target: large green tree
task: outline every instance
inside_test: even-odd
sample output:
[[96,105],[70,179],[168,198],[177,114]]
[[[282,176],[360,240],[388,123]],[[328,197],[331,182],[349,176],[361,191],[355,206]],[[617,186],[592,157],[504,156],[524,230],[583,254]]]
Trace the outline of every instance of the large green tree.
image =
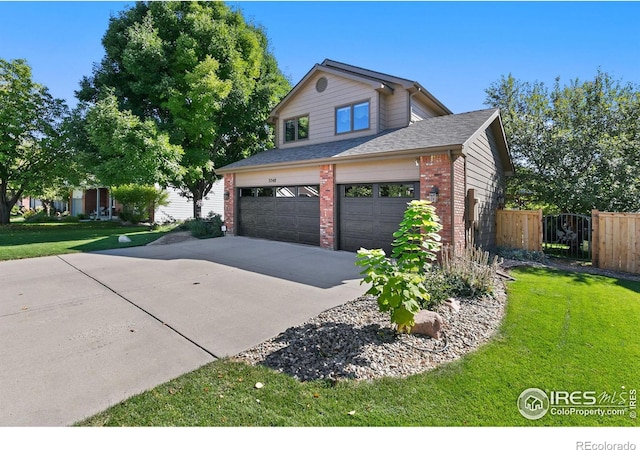
[[262,29],[246,22],[240,14],[221,2],[142,2],[112,18],[103,40],[106,55],[90,77],[84,77],[77,95],[80,100],[96,104],[111,89],[121,112],[129,111],[143,122],[152,120],[160,133],[167,133],[171,144],[180,146],[183,151],[181,162],[182,172],[168,183],[181,190],[182,194],[193,201],[195,216],[199,215],[198,205],[219,178],[217,168],[268,148],[272,145],[271,131],[266,125],[268,113],[291,87],[280,71],[269,49],[267,36]]
[[0,224],[9,224],[11,210],[21,196],[25,193],[41,191],[48,182],[53,182],[73,158],[73,150],[62,140],[61,123],[67,112],[67,108],[63,101],[52,97],[47,88],[33,81],[30,67],[24,60],[18,59],[10,61],[0,59]]
[[586,81],[574,80],[562,86],[558,78],[551,90],[542,83],[520,81],[509,75],[492,84],[486,91],[487,97],[486,104],[501,109],[505,130],[516,168],[516,175],[509,181],[508,188],[511,198],[523,200],[558,211],[588,213],[593,209],[608,211],[640,211],[640,89],[632,84],[614,80],[606,72],[598,71],[593,79]]
[[116,96],[107,94],[86,113],[86,130],[89,142],[85,147],[89,157],[85,159],[85,165],[93,167],[93,173],[102,184],[110,186],[119,186],[133,183],[142,185],[165,184],[180,176],[181,170],[179,163],[182,156],[182,150],[179,146],[170,144],[168,134],[159,132],[153,120],[149,119],[142,120],[128,111],[119,111]]

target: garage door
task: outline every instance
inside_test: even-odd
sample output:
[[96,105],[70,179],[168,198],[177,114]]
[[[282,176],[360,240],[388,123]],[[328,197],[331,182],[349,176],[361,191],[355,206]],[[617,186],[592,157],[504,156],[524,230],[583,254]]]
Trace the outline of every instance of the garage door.
[[238,230],[240,235],[282,241],[315,245],[320,245],[320,225],[319,186],[315,185],[304,186],[266,187],[241,188],[239,199],[239,221]]
[[340,202],[339,206],[340,222],[340,249],[350,251],[356,251],[362,247],[369,249],[382,248],[390,256],[394,232],[398,230],[399,224],[402,220],[408,202],[418,198],[419,194],[419,182],[399,182],[397,183],[350,184],[340,186]]

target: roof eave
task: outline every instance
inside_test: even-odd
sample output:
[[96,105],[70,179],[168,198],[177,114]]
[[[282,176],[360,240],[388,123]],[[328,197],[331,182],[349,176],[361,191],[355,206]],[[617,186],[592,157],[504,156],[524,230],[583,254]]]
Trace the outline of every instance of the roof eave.
[[431,147],[389,151],[387,152],[381,152],[342,156],[336,156],[307,160],[272,163],[231,168],[226,169],[222,168],[216,171],[221,174],[258,171],[279,168],[289,168],[309,166],[316,166],[326,164],[332,164],[346,162],[356,162],[362,160],[370,161],[381,160],[396,159],[402,157],[415,157],[435,154],[452,152],[460,154],[464,154],[464,149],[462,144],[449,144]]

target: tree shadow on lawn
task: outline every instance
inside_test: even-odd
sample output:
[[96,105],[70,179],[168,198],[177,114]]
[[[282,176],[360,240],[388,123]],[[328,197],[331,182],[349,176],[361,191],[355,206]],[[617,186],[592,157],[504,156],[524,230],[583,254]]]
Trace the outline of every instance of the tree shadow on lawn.
[[[575,271],[571,271],[548,267],[519,266],[517,270],[522,273],[540,276],[550,276],[565,277],[567,281],[589,285],[594,285],[599,282],[612,283],[621,287],[627,289],[636,293],[640,293],[640,281],[634,281],[616,277],[608,273],[595,273]],[[620,275],[625,277],[625,274]]]
[[[51,226],[47,224],[35,224],[12,226],[4,228],[0,227],[0,246],[6,245],[17,246],[21,245],[42,244],[73,241],[81,241],[97,239],[108,234],[104,239],[110,239],[115,235],[117,241],[117,235],[139,232],[149,228],[142,226],[132,226],[122,227],[109,222],[99,222],[87,224],[55,224]],[[72,248],[81,251],[91,251],[81,249],[82,246]],[[92,244],[87,244],[90,248]]]
[[[140,228],[139,230],[133,229],[123,229],[122,232],[117,232],[109,236],[83,244],[70,247],[71,250],[82,252],[88,252],[132,247],[143,246],[160,238],[169,232],[165,232],[151,231],[143,232],[144,228]],[[125,234],[132,242],[125,242],[121,243],[118,241],[119,236]]]
[[[328,322],[321,325],[311,324],[290,328],[272,340],[275,345],[282,344],[286,346],[269,354],[260,364],[289,375],[301,381],[310,381],[322,379],[331,380],[336,380],[340,378],[356,378],[355,367],[371,366],[371,361],[362,356],[362,350],[366,345],[375,344],[394,343],[398,338],[393,329],[380,327],[376,324],[367,325],[361,328],[350,324],[333,322]],[[313,348],[305,346],[310,342],[314,342]],[[308,338],[313,334],[313,339]]]

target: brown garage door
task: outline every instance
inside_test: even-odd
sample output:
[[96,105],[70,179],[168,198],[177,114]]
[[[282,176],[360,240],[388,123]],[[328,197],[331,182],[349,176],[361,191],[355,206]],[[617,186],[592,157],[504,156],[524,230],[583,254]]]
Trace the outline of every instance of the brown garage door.
[[257,187],[239,189],[239,224],[238,229],[240,235],[282,241],[314,245],[320,245],[320,225],[319,186],[315,185],[307,186]]
[[339,207],[340,227],[339,233],[340,249],[350,251],[356,251],[362,247],[369,249],[382,248],[390,256],[394,232],[397,231],[406,209],[407,203],[419,197],[419,182],[398,182],[394,183],[349,184],[339,187],[340,201]]

